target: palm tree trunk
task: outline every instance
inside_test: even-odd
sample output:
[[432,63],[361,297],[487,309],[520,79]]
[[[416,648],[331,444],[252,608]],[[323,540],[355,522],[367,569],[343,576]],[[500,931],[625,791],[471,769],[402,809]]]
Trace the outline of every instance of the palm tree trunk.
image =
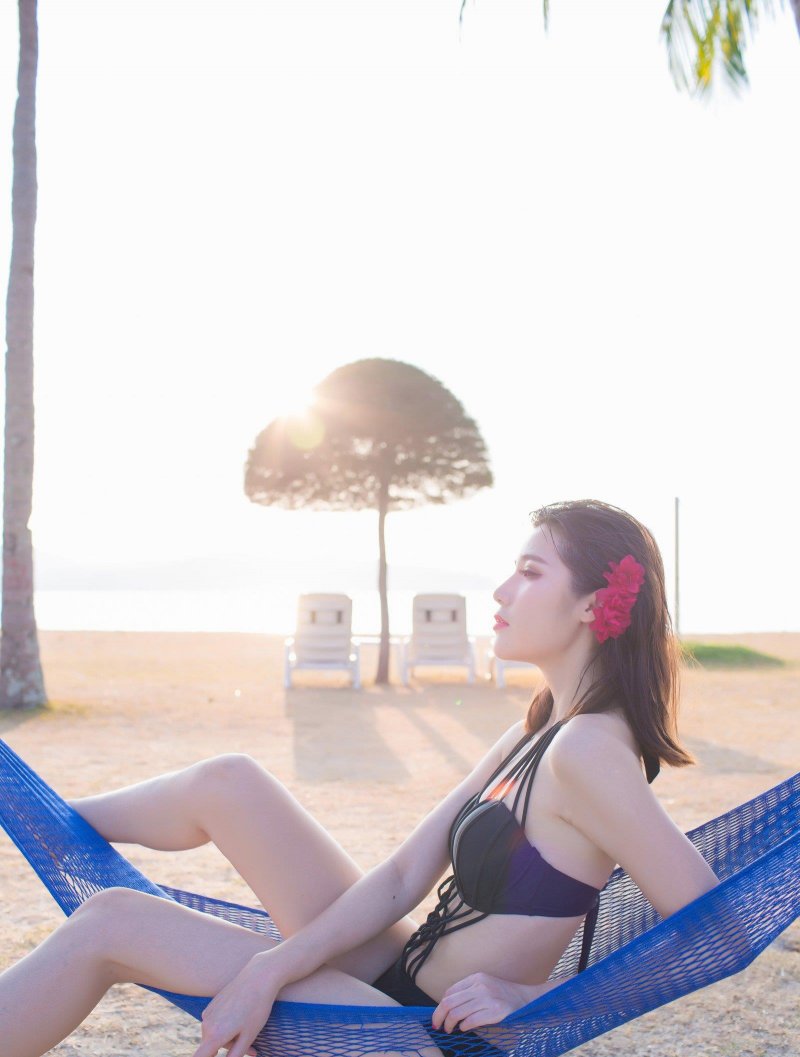
[[2,638],[0,646],[0,708],[29,708],[47,704],[33,606],[33,560],[31,535],[28,526],[32,505],[34,420],[33,395],[33,309],[34,237],[37,201],[35,122],[35,100],[38,54],[37,0],[19,0],[20,43],[17,99],[13,132],[12,246],[6,310],[6,337],[7,341],[4,473],[2,619]]

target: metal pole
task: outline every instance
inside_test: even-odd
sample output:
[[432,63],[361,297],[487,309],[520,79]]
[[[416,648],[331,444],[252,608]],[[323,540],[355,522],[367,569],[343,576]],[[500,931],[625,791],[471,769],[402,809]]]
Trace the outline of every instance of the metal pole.
[[679,583],[679,498],[675,496],[675,526],[674,530],[675,562],[675,601],[674,605],[675,615],[675,634],[680,638],[680,606]]

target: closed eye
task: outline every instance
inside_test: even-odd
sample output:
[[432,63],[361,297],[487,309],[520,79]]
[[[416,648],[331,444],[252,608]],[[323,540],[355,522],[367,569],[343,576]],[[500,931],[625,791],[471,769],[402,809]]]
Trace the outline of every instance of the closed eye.
[[535,570],[529,567],[521,570],[518,567],[518,563],[514,562],[515,571],[518,571],[522,575],[526,577],[537,577],[542,574],[540,574]]

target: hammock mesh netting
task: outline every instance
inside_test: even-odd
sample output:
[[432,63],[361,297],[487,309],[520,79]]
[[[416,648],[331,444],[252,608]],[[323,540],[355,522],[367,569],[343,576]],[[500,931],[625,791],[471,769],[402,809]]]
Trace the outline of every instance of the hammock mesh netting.
[[[554,1057],[639,1015],[743,969],[800,915],[800,773],[746,803],[687,834],[723,883],[663,921],[624,871],[617,869],[604,890],[588,969],[577,975],[582,929],[578,930],[554,972],[561,985],[499,1023],[473,1032],[446,1034],[431,1028],[431,1008],[344,1006],[278,1001],[255,1044],[260,1057],[359,1057],[387,1053],[435,1055],[434,1042],[446,1057]],[[114,849],[0,739],[0,822],[67,916],[94,892],[120,886],[160,896],[278,939],[282,938],[267,912],[153,883]],[[198,1019],[210,998],[155,991]]]

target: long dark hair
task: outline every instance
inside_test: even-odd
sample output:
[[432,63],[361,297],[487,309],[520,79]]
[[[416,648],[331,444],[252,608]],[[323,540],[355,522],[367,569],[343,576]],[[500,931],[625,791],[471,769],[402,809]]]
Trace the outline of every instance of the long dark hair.
[[[550,504],[530,513],[534,527],[547,526],[559,557],[571,572],[571,587],[577,598],[608,586],[603,574],[611,561],[617,562],[630,553],[646,572],[631,613],[631,625],[619,636],[598,644],[592,660],[595,676],[592,684],[574,704],[567,718],[583,713],[598,713],[621,706],[650,772],[655,761],[681,766],[696,762],[677,740],[676,720],[679,695],[680,648],[673,631],[667,604],[663,564],[659,548],[651,532],[627,512],[599,500],[577,500]],[[535,733],[547,723],[552,711],[553,695],[546,685],[535,694],[526,717],[526,732]]]

